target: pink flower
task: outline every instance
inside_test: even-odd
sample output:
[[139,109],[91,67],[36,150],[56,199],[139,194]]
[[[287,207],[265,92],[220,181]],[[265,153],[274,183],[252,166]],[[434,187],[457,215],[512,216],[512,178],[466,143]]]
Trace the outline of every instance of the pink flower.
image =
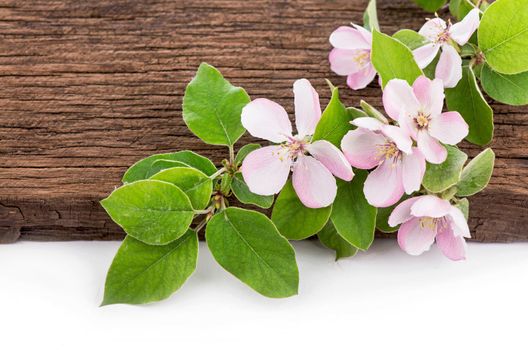
[[470,238],[470,232],[465,218],[461,210],[454,206],[447,201],[432,195],[424,195],[417,197],[411,198],[404,201],[396,207],[390,216],[388,223],[393,227],[401,224],[398,233],[398,242],[401,248],[410,255],[419,255],[428,250],[435,240],[438,246],[445,256],[453,260],[461,260],[466,258],[466,245],[465,238]]
[[420,68],[424,68],[430,64],[436,56],[440,48],[442,48],[442,52],[435,71],[435,77],[441,79],[444,83],[444,87],[454,88],[462,77],[462,61],[457,51],[450,43],[451,39],[460,45],[466,44],[479,25],[480,20],[479,15],[479,10],[475,8],[468,13],[460,22],[452,25],[439,18],[429,19],[420,30],[419,33],[431,42],[414,50],[413,55]]
[[445,148],[440,142],[451,145],[457,144],[467,136],[469,130],[467,124],[458,112],[442,112],[444,100],[444,91],[441,80],[437,79],[431,80],[424,76],[419,76],[411,87],[405,80],[395,79],[389,81],[383,92],[383,101],[385,110],[390,117],[398,122],[401,127],[416,141],[418,147],[428,162],[438,164],[444,162],[447,156],[447,152]]
[[291,167],[293,172],[292,180],[294,188],[299,198],[304,205],[311,208],[326,207],[334,201],[337,190],[336,182],[333,175],[349,182],[353,177],[352,168],[340,150],[328,141],[322,140],[311,142],[311,138],[321,117],[321,111],[318,94],[307,79],[299,79],[294,84],[295,120],[298,134],[292,137],[292,126],[283,107],[276,103],[267,99],[257,99],[251,102],[243,108],[241,117],[242,123],[252,136],[268,140],[279,145],[268,146],[256,150],[247,155],[241,168],[242,175],[250,190],[256,194],[265,195],[271,195],[280,192],[287,181]]
[[347,133],[342,140],[341,146],[345,155],[352,166],[362,169],[377,168],[369,174],[364,184],[364,193],[367,200],[371,205],[378,207],[387,207],[396,203],[402,196],[404,192],[410,194],[419,189],[424,175],[426,166],[424,156],[416,147],[412,147],[412,142],[408,135],[400,127],[384,124],[373,118],[365,117],[355,119],[352,123],[359,127]]
[[335,30],[330,36],[329,41],[334,47],[329,56],[332,71],[339,75],[347,76],[347,83],[349,87],[355,90],[364,88],[374,79],[376,72],[371,62],[370,56],[372,43],[372,34],[365,29],[354,24],[353,27],[346,26],[342,26]]

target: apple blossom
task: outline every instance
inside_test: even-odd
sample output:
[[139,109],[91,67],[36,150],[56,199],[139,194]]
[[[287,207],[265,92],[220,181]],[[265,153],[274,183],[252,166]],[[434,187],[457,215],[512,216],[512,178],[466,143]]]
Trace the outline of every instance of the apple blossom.
[[260,98],[249,103],[243,108],[241,118],[242,124],[252,136],[268,140],[279,145],[268,146],[255,150],[248,154],[243,162],[241,169],[244,180],[252,192],[261,195],[271,195],[280,192],[287,180],[291,168],[293,173],[292,178],[293,186],[299,198],[304,205],[311,208],[326,207],[334,201],[337,190],[335,176],[349,182],[353,177],[353,170],[342,153],[336,146],[325,140],[310,141],[321,116],[321,111],[318,94],[307,79],[300,79],[295,82],[293,87],[294,93],[295,119],[298,135],[292,136],[292,126],[284,108],[271,100]]
[[419,255],[428,250],[435,240],[437,245],[445,256],[453,260],[463,260],[466,256],[466,245],[465,238],[470,238],[470,232],[465,218],[461,210],[452,205],[448,201],[432,195],[424,195],[405,200],[396,207],[391,214],[388,222],[390,226],[394,227],[401,224],[398,233],[397,239],[400,246],[407,253],[413,255]]

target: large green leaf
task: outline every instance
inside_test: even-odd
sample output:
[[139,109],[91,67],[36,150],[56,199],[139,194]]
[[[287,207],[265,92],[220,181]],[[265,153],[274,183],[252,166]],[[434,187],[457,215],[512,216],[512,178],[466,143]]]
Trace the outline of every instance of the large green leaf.
[[425,37],[414,31],[409,29],[401,29],[392,36],[407,46],[410,50],[414,50],[430,42]]
[[332,222],[330,220],[318,234],[318,237],[321,243],[328,248],[335,251],[335,257],[336,261],[341,258],[353,256],[357,253],[358,249],[353,246],[341,237],[337,232]]
[[487,8],[482,17],[478,31],[478,43],[486,58],[487,63],[497,72],[505,74],[517,74],[528,70],[528,0],[497,0]]
[[352,181],[346,182],[338,179],[338,189],[336,198],[334,202],[331,217],[332,222],[340,236],[355,247],[362,250],[367,250],[373,242],[375,230],[376,222],[377,209],[369,204],[366,199],[363,192],[363,185],[368,174],[365,170],[355,170],[356,174]]
[[279,231],[284,237],[294,240],[301,240],[316,234],[324,227],[328,220],[332,211],[331,206],[323,208],[309,208],[303,205],[294,190],[291,180],[289,180],[283,188],[276,200],[271,217]]
[[352,129],[350,122],[352,119],[352,113],[350,113],[340,100],[338,88],[334,87],[332,90],[332,96],[328,104],[323,113],[312,138],[313,141],[322,139],[327,140],[339,148],[342,138],[348,131]]
[[425,10],[431,12],[435,12],[441,8],[446,2],[448,0],[415,0],[413,1]]
[[405,80],[412,85],[416,78],[424,74],[415,61],[411,50],[398,40],[380,32],[374,30],[373,37],[372,50],[371,55],[372,63],[382,80],[383,87],[392,79],[401,79]]
[[265,296],[275,298],[289,297],[298,293],[298,270],[295,258],[295,253],[292,247],[286,239],[280,235],[274,224],[263,214],[253,211],[231,207],[216,214],[209,222],[206,228],[206,240],[213,256],[222,267],[255,290]]
[[470,196],[479,192],[485,188],[489,182],[493,172],[495,157],[494,153],[489,147],[471,160],[463,169],[460,180],[457,185],[457,196]]
[[114,259],[108,273],[106,280],[104,298],[102,305],[121,303],[134,304],[140,304],[163,300],[180,288],[195,269],[198,255],[198,240],[195,232],[190,230],[177,240],[167,245],[157,246],[148,245],[130,236],[126,237]]
[[363,19],[364,27],[371,31],[376,30],[380,31],[378,20],[377,11],[376,0],[370,0],[368,5],[365,11],[364,10]]
[[183,100],[183,118],[189,129],[196,135],[206,143],[216,145],[232,145],[244,134],[245,130],[241,123],[241,112],[243,107],[250,102],[249,96],[242,88],[231,85],[221,74],[217,69],[203,62],[199,68],[196,75],[191,82],[187,86]]
[[213,188],[213,182],[210,178],[200,171],[196,169],[185,167],[177,167],[160,171],[150,179],[163,181],[171,183],[183,190],[188,197],[194,209],[199,210],[204,209],[209,204]]
[[244,181],[241,173],[236,173],[232,178],[231,184],[231,189],[236,198],[243,204],[250,204],[255,205],[262,208],[270,208],[272,205],[274,200],[274,196],[272,195],[265,196],[256,194],[250,191],[248,186]]
[[190,167],[189,165],[183,162],[178,161],[161,159],[156,159],[152,164],[147,174],[148,178],[150,178],[161,171],[167,169],[178,167]]
[[[130,183],[135,181],[147,179],[151,176],[155,174],[152,169],[157,166],[156,163],[161,160],[174,161],[184,163],[191,167],[198,169],[207,175],[212,175],[218,170],[213,163],[208,159],[198,154],[191,151],[178,151],[180,152],[158,154],[152,155],[137,162],[129,168],[122,178],[122,183]],[[182,165],[173,164],[180,167]]]
[[191,224],[194,214],[190,200],[182,190],[173,184],[156,180],[139,180],[116,189],[107,198],[102,200],[101,204],[113,220],[124,229],[127,234],[147,244],[159,245],[166,244],[177,239],[185,233]]
[[484,91],[492,98],[500,102],[512,105],[524,105],[528,104],[528,72],[511,75],[506,75],[493,71],[488,65],[484,65],[481,74],[481,81]]
[[488,144],[492,140],[494,127],[493,122],[493,111],[484,98],[477,84],[475,76],[471,68],[467,67],[463,67],[463,75],[456,87],[445,90],[447,106],[450,111],[458,111],[462,116],[469,126],[469,133],[466,138],[468,141],[481,146]]
[[435,164],[427,163],[427,165],[422,184],[428,191],[435,193],[442,192],[454,185],[460,180],[462,169],[467,159],[467,155],[456,147],[445,145],[448,153],[447,158],[442,164]]

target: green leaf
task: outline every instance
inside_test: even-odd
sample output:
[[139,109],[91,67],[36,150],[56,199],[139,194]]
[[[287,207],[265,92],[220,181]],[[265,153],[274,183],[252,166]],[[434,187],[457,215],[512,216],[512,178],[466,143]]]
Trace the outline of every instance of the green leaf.
[[505,74],[517,74],[528,70],[528,0],[497,0],[486,9],[481,19],[478,31],[478,43],[486,58],[487,63],[497,72]]
[[483,190],[488,184],[492,175],[494,166],[495,156],[494,152],[489,148],[487,148],[469,162],[463,169],[460,180],[457,185],[457,196],[471,196]]
[[188,127],[192,132],[206,143],[216,145],[232,145],[244,134],[245,130],[241,123],[241,112],[243,107],[250,102],[250,98],[243,88],[232,86],[221,74],[217,69],[203,62],[198,69],[197,74],[187,86],[183,100],[183,118]]
[[393,211],[400,203],[409,198],[409,196],[404,194],[400,200],[392,206],[383,208],[378,208],[376,219],[376,229],[382,232],[387,233],[391,233],[395,232],[399,229],[399,225],[394,227],[393,227],[388,224],[388,220]]
[[368,5],[363,15],[363,19],[364,27],[369,30],[371,31],[376,30],[380,31],[378,20],[377,11],[376,0],[370,0]]
[[463,166],[467,159],[467,155],[454,146],[444,145],[446,148],[448,153],[447,158],[442,164],[435,164],[427,163],[426,170],[422,184],[428,191],[435,193],[440,193],[459,182]]
[[291,180],[288,180],[276,200],[272,213],[271,218],[282,235],[287,238],[293,240],[301,240],[316,234],[324,227],[328,220],[332,211],[331,206],[323,208],[309,208],[303,205],[296,193],[293,187]]
[[318,234],[319,241],[326,247],[335,251],[335,257],[336,261],[342,258],[354,256],[357,253],[358,249],[353,246],[341,237],[337,232],[334,226],[330,220],[325,226]]
[[154,174],[151,168],[156,167],[155,163],[160,160],[176,161],[184,163],[191,167],[195,168],[210,176],[216,172],[217,170],[216,166],[208,159],[198,154],[191,151],[178,151],[180,152],[158,154],[147,157],[137,162],[129,168],[122,178],[122,183],[130,183],[135,181],[147,179]]
[[368,117],[368,116],[363,110],[353,107],[347,107],[346,109],[349,115],[349,119],[351,120],[362,117]]
[[415,61],[411,50],[398,40],[377,31],[373,31],[373,37],[372,50],[371,55],[372,63],[382,80],[383,87],[392,79],[404,79],[411,85],[420,76],[424,74]]
[[340,100],[338,88],[333,88],[331,98],[323,113],[312,138],[312,141],[320,140],[323,139],[329,141],[337,147],[340,148],[341,139],[348,131],[352,129],[350,122],[353,118],[351,113],[347,109]]
[[236,165],[240,165],[248,154],[262,147],[258,144],[247,144],[243,146],[242,146],[238,152],[235,158],[235,163]]
[[484,65],[481,74],[481,83],[484,90],[488,95],[497,101],[511,105],[524,105],[528,104],[528,72],[511,75],[506,75],[493,71],[488,65]]
[[189,167],[189,165],[183,162],[171,160],[159,159],[153,162],[149,170],[147,175],[148,177],[149,178],[163,170],[178,167]]
[[119,303],[134,304],[141,304],[165,299],[179,289],[193,272],[196,267],[198,252],[198,240],[195,232],[188,230],[186,234],[170,244],[159,246],[148,245],[130,236],[126,237],[116,255],[108,272],[105,285],[104,300],[100,306]]
[[287,240],[281,236],[273,223],[263,214],[253,211],[231,207],[218,213],[211,219],[206,228],[206,241],[213,256],[222,267],[239,279],[264,296],[275,298],[288,297],[297,294],[299,278],[294,250]]
[[123,228],[127,234],[147,244],[158,245],[166,244],[179,238],[188,230],[194,215],[190,200],[182,190],[173,184],[156,180],[139,180],[116,189],[105,199],[100,202],[115,223]]
[[484,98],[477,84],[475,76],[470,67],[463,67],[463,75],[456,87],[445,90],[447,106],[450,111],[458,111],[462,116],[469,126],[469,133],[466,138],[468,141],[481,146],[488,144],[492,140],[494,127],[493,122],[493,111]]
[[474,7],[467,1],[471,0],[450,0],[449,5],[449,9],[451,14],[459,20],[463,19]]
[[368,116],[376,119],[380,121],[385,124],[389,123],[388,119],[384,116],[382,112],[381,112],[377,109],[363,100],[360,100],[360,105],[363,110],[367,115]]
[[409,29],[402,29],[395,33],[393,37],[401,42],[411,50],[414,50],[428,43],[429,42],[425,37],[414,31]]
[[346,182],[338,179],[338,189],[336,198],[334,202],[331,217],[332,222],[340,236],[355,247],[362,250],[367,250],[373,242],[375,230],[377,210],[376,208],[368,204],[363,192],[363,185],[368,174],[365,170],[355,170],[356,174],[351,182]]
[[244,181],[241,173],[237,173],[232,177],[231,188],[232,192],[239,201],[244,204],[248,204],[255,205],[262,208],[269,208],[272,206],[274,199],[274,195],[265,196],[256,194],[250,191],[248,186]]
[[154,175],[151,179],[163,181],[171,183],[183,190],[188,197],[194,209],[198,210],[205,209],[209,203],[211,198],[213,187],[213,182],[210,178],[200,171],[192,168],[178,167],[164,170]]
[[467,198],[462,198],[454,205],[461,210],[466,220],[467,221],[469,217],[469,202]]
[[446,0],[414,0],[414,2],[425,10],[429,12],[435,12],[441,8],[446,2]]

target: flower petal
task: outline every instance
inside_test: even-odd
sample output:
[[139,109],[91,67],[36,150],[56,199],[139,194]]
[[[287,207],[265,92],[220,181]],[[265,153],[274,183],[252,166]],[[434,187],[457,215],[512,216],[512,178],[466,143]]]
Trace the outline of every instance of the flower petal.
[[406,80],[399,79],[392,79],[387,83],[383,92],[383,99],[384,109],[391,118],[397,121],[399,120],[400,116],[406,113],[413,114],[417,114],[420,106],[418,101],[411,87]]
[[462,77],[462,59],[456,51],[451,45],[443,45],[442,52],[439,60],[435,70],[435,77],[442,80],[444,87],[448,88],[452,88],[456,86]]
[[307,79],[300,79],[295,82],[293,87],[294,93],[295,115],[295,120],[298,134],[301,138],[308,135],[313,135],[316,127],[321,117],[321,108],[318,94]]
[[420,222],[420,218],[414,218],[404,223],[403,223],[399,229],[397,237],[398,243],[402,250],[411,255],[419,255],[426,251],[428,251],[433,243],[436,235],[435,229],[429,225],[422,225]]
[[459,22],[451,26],[450,31],[450,37],[456,42],[460,45],[464,45],[468,42],[472,35],[478,27],[480,22],[479,10],[476,8],[474,8]]
[[293,166],[293,174],[292,178],[293,186],[300,200],[306,207],[313,208],[319,208],[328,206],[333,203],[337,192],[337,187],[335,179],[328,169],[317,160],[310,156],[299,156]]
[[442,113],[441,115],[431,118],[429,126],[429,132],[431,136],[446,144],[455,145],[463,140],[468,135],[469,129],[468,125],[463,118],[458,112],[453,111]]
[[358,128],[358,129],[350,131],[344,136],[341,142],[341,148],[345,156],[351,165],[360,169],[371,169],[380,164],[380,157],[378,151],[378,145],[382,145],[386,143],[386,138],[382,135],[373,132],[366,129]]
[[439,49],[439,45],[434,43],[430,43],[419,47],[412,51],[415,60],[418,66],[422,69],[428,66],[435,58],[438,53]]
[[330,51],[329,58],[330,65],[333,72],[339,75],[345,76],[356,73],[360,72],[367,67],[365,64],[360,64],[360,60],[356,58],[360,55],[365,53],[365,49],[356,49],[352,50],[348,49],[341,49],[335,48]]
[[356,90],[362,89],[366,87],[369,83],[373,81],[376,75],[376,72],[372,64],[369,64],[360,70],[354,73],[349,74],[347,78],[347,84],[351,89]]
[[275,102],[267,99],[260,98],[252,101],[243,108],[241,115],[241,120],[242,124],[252,136],[268,140],[275,143],[280,143],[285,141],[292,136],[292,126],[288,118],[287,113],[284,108]]
[[377,131],[381,129],[384,124],[382,122],[375,118],[369,117],[360,117],[351,121],[350,123],[355,126],[373,131]]
[[464,216],[464,215],[460,209],[454,206],[452,206],[450,211],[448,215],[450,219],[453,229],[454,234],[462,236],[468,238],[472,237],[471,236],[467,221]]
[[403,185],[406,193],[409,194],[419,190],[425,173],[426,167],[426,163],[425,158],[418,148],[414,147],[411,154],[404,154],[402,157],[402,175]]
[[440,34],[446,30],[447,26],[446,22],[440,18],[436,17],[427,21],[418,32],[420,34],[432,42],[436,42]]
[[359,31],[365,41],[371,45],[372,43],[372,33],[366,29],[361,26],[354,24],[351,25],[355,28],[355,29]]
[[280,146],[267,146],[253,151],[247,155],[243,162],[241,170],[244,180],[252,192],[261,195],[270,195],[278,193],[282,189],[286,182],[290,171],[291,163],[291,158],[284,154],[284,149]]
[[455,236],[450,226],[446,226],[438,228],[438,233],[436,237],[436,243],[439,248],[445,256],[454,261],[463,260],[466,258],[467,245],[463,236]]
[[413,91],[421,106],[423,112],[429,115],[439,115],[442,111],[445,96],[442,81],[438,79],[431,80],[425,76],[419,76],[413,84]]
[[370,204],[376,207],[387,207],[396,203],[402,196],[404,192],[402,181],[401,166],[398,162],[393,161],[393,159],[387,159],[377,168],[369,174],[364,184],[364,193],[367,200]]
[[414,197],[406,200],[397,205],[392,212],[388,219],[388,223],[392,228],[412,218],[411,209],[412,205],[421,197]]
[[417,134],[417,143],[418,147],[425,157],[427,161],[434,164],[438,164],[442,163],[446,160],[447,156],[447,151],[443,145],[442,145],[426,131],[419,131]]
[[440,198],[434,195],[423,195],[412,205],[411,210],[411,214],[416,217],[423,217],[438,218],[446,216],[450,212],[451,208],[451,204],[446,200]]
[[310,144],[306,147],[308,151],[313,157],[324,165],[333,175],[346,181],[351,181],[354,175],[350,164],[340,150],[331,143],[325,140],[319,140]]
[[382,133],[395,143],[399,150],[403,151],[405,153],[412,153],[412,141],[407,132],[403,129],[399,127],[392,125],[383,125]]
[[341,26],[334,31],[330,36],[329,41],[335,48],[352,50],[355,49],[371,49],[371,44],[365,40],[364,36],[356,29],[348,26]]

